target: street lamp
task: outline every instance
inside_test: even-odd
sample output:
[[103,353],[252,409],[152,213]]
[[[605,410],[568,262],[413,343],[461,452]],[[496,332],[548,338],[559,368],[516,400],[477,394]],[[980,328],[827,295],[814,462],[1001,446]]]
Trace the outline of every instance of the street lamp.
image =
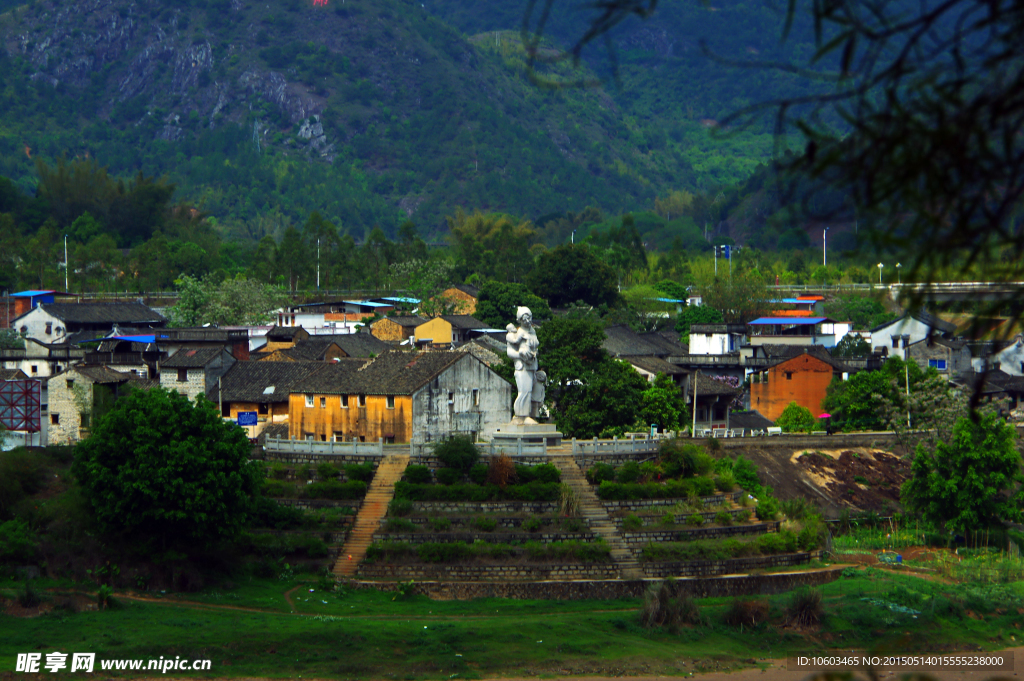
[[898,284],[901,284],[901,280],[900,269],[902,267],[901,263],[898,262],[895,267],[897,268],[898,280]]
[[827,240],[826,236],[829,228],[825,227],[823,230],[823,267],[827,266],[827,253],[826,244]]
[[877,266],[879,270],[879,280],[880,286],[882,283],[882,273],[884,265],[880,262]]

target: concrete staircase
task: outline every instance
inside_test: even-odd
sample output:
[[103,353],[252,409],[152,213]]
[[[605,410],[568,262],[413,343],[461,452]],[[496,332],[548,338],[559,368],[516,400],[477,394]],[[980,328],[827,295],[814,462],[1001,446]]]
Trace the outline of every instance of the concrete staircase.
[[401,479],[410,460],[410,454],[393,454],[385,457],[378,466],[369,488],[333,570],[335,576],[341,578],[354,576],[383,518],[394,495],[394,484]]
[[568,484],[576,491],[579,502],[580,515],[586,520],[591,530],[606,541],[610,548],[611,557],[619,569],[621,579],[643,579],[645,575],[641,566],[622,538],[616,525],[586,479],[584,473],[570,456],[553,456],[552,461],[561,471],[562,482]]

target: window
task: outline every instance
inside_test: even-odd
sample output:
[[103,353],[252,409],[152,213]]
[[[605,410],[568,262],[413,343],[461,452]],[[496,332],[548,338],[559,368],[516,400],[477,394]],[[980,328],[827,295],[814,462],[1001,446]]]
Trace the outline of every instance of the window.
[[395,397],[391,395],[386,397],[386,409],[395,409]]
[[898,348],[899,346],[899,341],[898,337],[893,337],[892,340],[892,347],[894,348]]
[[480,407],[480,393],[479,389],[472,389],[472,402],[473,406]]
[[90,415],[86,413],[80,413],[80,428],[90,428]]
[[448,396],[448,402],[449,404],[453,404],[454,400],[454,393],[449,391],[447,394]]
[[136,376],[138,375],[138,370],[134,369],[131,369],[130,371],[131,375]]
[[786,378],[786,380],[792,380],[792,372],[785,372]]
[[340,431],[335,431],[333,435],[333,440],[336,442],[343,442],[344,440],[344,433]]
[[314,405],[314,399],[312,394],[306,394],[305,397],[305,406],[308,407],[313,407]]
[[366,394],[362,394],[358,396],[358,406],[361,407],[365,407],[366,405]]
[[384,439],[384,444],[395,444],[395,436],[391,435],[392,436],[385,436]]
[[69,390],[74,388],[75,383],[73,379],[69,379],[67,380],[66,381],[66,385]]
[[265,403],[260,403],[258,407],[258,413],[265,415],[269,413],[269,404]]
[[320,407],[321,409],[326,408],[326,397],[321,397],[320,400]]
[[50,415],[51,423],[51,425],[59,425],[60,423],[60,415],[56,413]]
[[48,335],[52,334],[52,322],[47,322],[45,325],[45,333]]
[[326,434],[322,434],[320,437],[321,442],[322,441],[326,441],[327,439],[327,438]]
[[38,365],[31,365],[30,373],[34,375],[38,374]]
[[341,407],[344,408],[348,408],[349,406],[348,401],[349,403],[348,396],[346,395],[342,395],[340,399],[341,401]]
[[223,403],[221,407],[222,417],[230,418],[231,414],[230,403]]
[[305,433],[305,440],[308,441],[312,441],[316,438],[315,437],[313,433]]
[[177,382],[187,382],[188,379],[187,374],[187,369],[183,368],[179,368],[177,371]]
[[929,359],[928,364],[929,368],[935,368],[941,371],[946,370],[947,366],[947,360],[943,359]]

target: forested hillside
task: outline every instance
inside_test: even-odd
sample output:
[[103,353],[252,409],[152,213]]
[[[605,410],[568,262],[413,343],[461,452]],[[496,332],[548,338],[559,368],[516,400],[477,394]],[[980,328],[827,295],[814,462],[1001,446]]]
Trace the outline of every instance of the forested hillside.
[[[673,190],[709,188],[742,180],[769,155],[772,141],[764,128],[717,140],[710,135],[715,119],[757,97],[795,87],[794,81],[761,71],[723,68],[702,56],[697,46],[702,28],[721,32],[729,55],[767,50],[777,41],[780,17],[767,9],[730,1],[721,7],[667,3],[654,20],[620,36],[621,81],[586,87],[539,87],[529,80],[517,29],[523,12],[517,3],[422,3],[405,0],[339,0],[319,7],[303,0],[170,0],[81,0],[19,4],[4,0],[0,30],[0,173],[30,192],[36,184],[35,158],[91,157],[118,175],[166,176],[177,185],[177,195],[215,217],[225,235],[256,239],[280,232],[317,210],[359,241],[377,224],[391,235],[403,219],[414,219],[429,237],[445,232],[444,218],[460,206],[536,218],[594,206],[611,213],[648,209]],[[608,77],[607,65],[598,61],[575,72],[565,63],[541,67],[539,74],[547,83]],[[550,37],[553,54],[571,29],[572,16],[561,13]]]

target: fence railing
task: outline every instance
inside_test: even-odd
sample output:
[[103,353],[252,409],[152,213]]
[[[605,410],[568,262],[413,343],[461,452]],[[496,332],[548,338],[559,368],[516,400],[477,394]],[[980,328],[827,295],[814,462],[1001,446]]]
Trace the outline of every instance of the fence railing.
[[[297,440],[267,437],[264,446],[266,450],[287,453],[303,453],[342,456],[346,455],[375,456],[384,456],[384,443],[382,439],[374,442]],[[407,446],[402,448],[408,450]]]

